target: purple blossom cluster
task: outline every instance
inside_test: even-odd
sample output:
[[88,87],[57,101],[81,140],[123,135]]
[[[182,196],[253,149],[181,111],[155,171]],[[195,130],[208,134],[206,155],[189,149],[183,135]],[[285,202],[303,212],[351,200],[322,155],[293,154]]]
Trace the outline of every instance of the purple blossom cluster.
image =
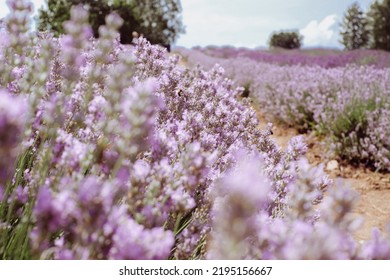
[[[51,189],[52,182],[48,182],[40,188],[34,210],[34,215],[36,219],[36,224],[30,235],[33,251],[45,258],[66,259],[160,259],[168,256],[174,243],[174,235],[160,227],[148,229],[135,221],[129,216],[126,204],[120,202],[128,190],[120,181],[104,181],[95,176],[91,175],[78,182],[70,178],[62,177],[58,187],[62,189],[56,193]],[[57,233],[57,237],[53,241],[53,233]]]
[[12,178],[12,171],[14,168],[17,155],[19,151],[18,144],[21,142],[24,129],[25,121],[24,115],[27,108],[27,105],[25,101],[22,97],[11,95],[6,89],[0,89],[0,199],[7,179]]
[[321,134],[326,135],[331,149],[336,155],[352,163],[361,163],[378,170],[390,171],[390,137],[389,130],[390,124],[389,73],[388,68],[379,69],[371,66],[361,66],[351,65],[326,69],[317,65],[311,66],[291,65],[281,66],[268,63],[262,63],[243,57],[233,58],[225,58],[211,57],[197,50],[191,50],[179,49],[180,52],[190,65],[199,63],[208,68],[217,63],[225,69],[227,75],[249,91],[252,98],[266,115],[272,120],[276,120],[297,128],[302,131],[314,130]]
[[[349,216],[354,199],[347,190],[339,186],[333,190],[332,183],[319,167],[312,168],[303,157],[307,149],[301,137],[292,138],[284,151],[270,139],[271,127],[261,130],[256,115],[248,100],[240,98],[244,90],[225,77],[224,69],[217,66],[207,70],[197,67],[191,69],[179,65],[179,57],[170,55],[161,47],[151,45],[141,37],[129,46],[120,45],[118,31],[122,21],[115,13],[107,17],[105,26],[99,28],[99,39],[93,39],[87,24],[88,14],[80,7],[72,8],[70,21],[65,24],[66,35],[56,39],[47,33],[33,34],[22,32],[24,21],[16,24],[21,28],[10,28],[15,12],[19,18],[26,18],[31,10],[24,0],[8,1],[12,13],[6,20],[3,38],[19,41],[18,50],[10,51],[8,41],[1,45],[0,100],[1,170],[7,170],[7,175],[0,177],[3,182],[0,204],[0,258],[81,259],[214,259],[240,258],[289,259],[389,258],[390,239],[376,234],[372,240],[362,246],[351,238],[357,222]],[[10,163],[17,158],[16,165]]]

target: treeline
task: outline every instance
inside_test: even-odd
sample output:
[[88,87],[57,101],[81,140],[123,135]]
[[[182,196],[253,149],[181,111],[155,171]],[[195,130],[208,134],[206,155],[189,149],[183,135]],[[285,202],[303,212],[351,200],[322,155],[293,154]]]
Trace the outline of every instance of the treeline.
[[390,0],[384,0],[380,1],[374,1],[366,13],[363,11],[357,2],[353,3],[345,12],[341,26],[341,41],[340,41],[347,50],[351,50],[363,48],[380,49],[390,51]]

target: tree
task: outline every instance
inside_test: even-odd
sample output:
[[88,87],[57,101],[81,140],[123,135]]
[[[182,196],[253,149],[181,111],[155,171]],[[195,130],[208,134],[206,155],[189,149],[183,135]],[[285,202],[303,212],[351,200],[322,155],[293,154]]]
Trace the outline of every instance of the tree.
[[384,0],[381,2],[375,1],[370,7],[368,14],[369,18],[369,23],[371,34],[371,39],[370,44],[371,48],[377,49],[381,49],[385,50],[390,51],[390,0]]
[[40,9],[38,17],[38,30],[43,31],[49,31],[58,36],[64,33],[63,22],[64,22],[70,19],[70,11],[72,6],[81,4],[88,10],[89,14],[89,22],[92,28],[94,36],[98,38],[98,30],[99,26],[105,24],[105,17],[112,11],[111,7],[108,1],[86,0],[46,0],[47,5],[47,9]]
[[47,0],[46,2],[47,6],[47,10],[42,8],[37,12],[39,13],[38,18],[38,30],[43,31],[49,31],[53,33],[53,34],[57,36],[64,33],[64,29],[62,25],[64,22],[70,18],[71,1],[63,0]]
[[47,30],[52,32],[58,36],[64,32],[62,23],[70,18],[70,10],[71,6],[81,4],[89,11],[89,20],[95,37],[98,37],[98,32],[99,26],[103,25],[105,21],[105,17],[111,12],[115,12],[121,16],[124,21],[124,25],[120,28],[121,40],[122,43],[131,43],[133,38],[132,34],[134,31],[144,36],[152,43],[156,44],[169,45],[175,42],[180,34],[184,33],[184,27],[182,21],[181,14],[182,10],[180,0],[46,0],[47,8],[39,9],[38,22],[38,29],[42,31]]
[[302,44],[303,36],[300,35],[298,31],[279,31],[281,32],[276,32],[272,33],[269,41],[269,45],[272,49],[273,48],[277,47],[287,49],[298,49],[300,48]]
[[141,20],[141,31],[151,43],[157,43],[165,45],[169,45],[177,40],[179,34],[186,32],[181,17],[182,8],[179,0],[135,0],[136,6],[135,10],[137,15]]
[[358,3],[354,2],[347,10],[344,16],[341,26],[341,30],[340,34],[342,38],[341,42],[347,50],[351,50],[358,49],[368,46],[369,37],[368,22],[365,16]]

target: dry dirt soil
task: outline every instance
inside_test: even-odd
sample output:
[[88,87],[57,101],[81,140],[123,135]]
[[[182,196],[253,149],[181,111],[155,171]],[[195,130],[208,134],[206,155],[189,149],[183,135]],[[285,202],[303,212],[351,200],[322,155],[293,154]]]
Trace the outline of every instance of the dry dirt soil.
[[[354,235],[357,240],[362,241],[372,238],[372,231],[374,227],[378,228],[381,232],[388,232],[390,217],[390,173],[376,173],[364,167],[357,167],[341,162],[329,155],[328,150],[320,139],[313,134],[300,134],[303,135],[308,146],[307,156],[311,164],[316,165],[323,163],[325,170],[333,180],[338,178],[355,190],[360,195],[353,213],[364,218],[364,222],[362,226]],[[273,123],[273,135],[271,136],[282,148],[286,147],[289,140],[292,136],[300,135],[296,129],[288,127],[285,125]],[[263,127],[267,122],[263,115],[259,114],[259,121]]]

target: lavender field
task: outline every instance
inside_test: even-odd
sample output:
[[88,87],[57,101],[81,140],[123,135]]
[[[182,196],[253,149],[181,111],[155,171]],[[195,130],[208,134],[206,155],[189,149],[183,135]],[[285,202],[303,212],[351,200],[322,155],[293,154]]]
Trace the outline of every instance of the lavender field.
[[78,6],[71,9],[71,20],[65,23],[65,35],[55,38],[49,32],[27,33],[32,7],[24,0],[9,1],[11,11],[0,33],[0,259],[244,259],[390,259],[390,233],[373,229],[371,239],[363,241],[354,238],[354,233],[362,224],[361,218],[351,214],[359,195],[341,181],[330,179],[321,165],[312,166],[305,155],[308,148],[302,136],[292,137],[286,148],[280,148],[272,138],[272,123],[267,124],[263,130],[256,110],[261,110],[271,122],[282,122],[303,132],[313,131],[324,139],[330,152],[346,164],[361,165],[387,176],[390,171],[390,89],[389,54],[377,54],[384,59],[362,61],[362,57],[324,65],[315,62],[283,63],[258,59],[255,53],[238,55],[225,50],[175,49],[173,54],[141,37],[132,45],[120,45],[118,29],[124,21],[114,13],[107,17],[105,26],[99,29],[99,39],[92,39],[87,12]]
[[[390,73],[388,67],[379,67],[379,64],[373,65],[359,65],[356,59],[347,64],[341,57],[347,57],[350,53],[342,54],[338,60],[334,55],[308,56],[303,53],[292,55],[298,58],[286,65],[278,65],[284,56],[273,55],[273,62],[265,62],[238,55],[226,56],[225,49],[220,50],[225,55],[219,55],[215,49],[210,57],[208,50],[188,50],[179,48],[178,51],[189,65],[195,65],[200,64],[208,70],[216,64],[221,65],[225,70],[227,77],[232,79],[247,92],[260,110],[266,114],[270,121],[279,121],[296,128],[300,131],[314,131],[320,135],[324,135],[329,143],[329,149],[341,158],[346,160],[353,164],[361,163],[379,171],[390,172],[390,98],[389,94],[390,86]],[[389,53],[382,52],[382,64],[390,61]],[[321,63],[333,60],[336,66],[329,68]],[[369,51],[363,51],[368,59],[377,52]]]

